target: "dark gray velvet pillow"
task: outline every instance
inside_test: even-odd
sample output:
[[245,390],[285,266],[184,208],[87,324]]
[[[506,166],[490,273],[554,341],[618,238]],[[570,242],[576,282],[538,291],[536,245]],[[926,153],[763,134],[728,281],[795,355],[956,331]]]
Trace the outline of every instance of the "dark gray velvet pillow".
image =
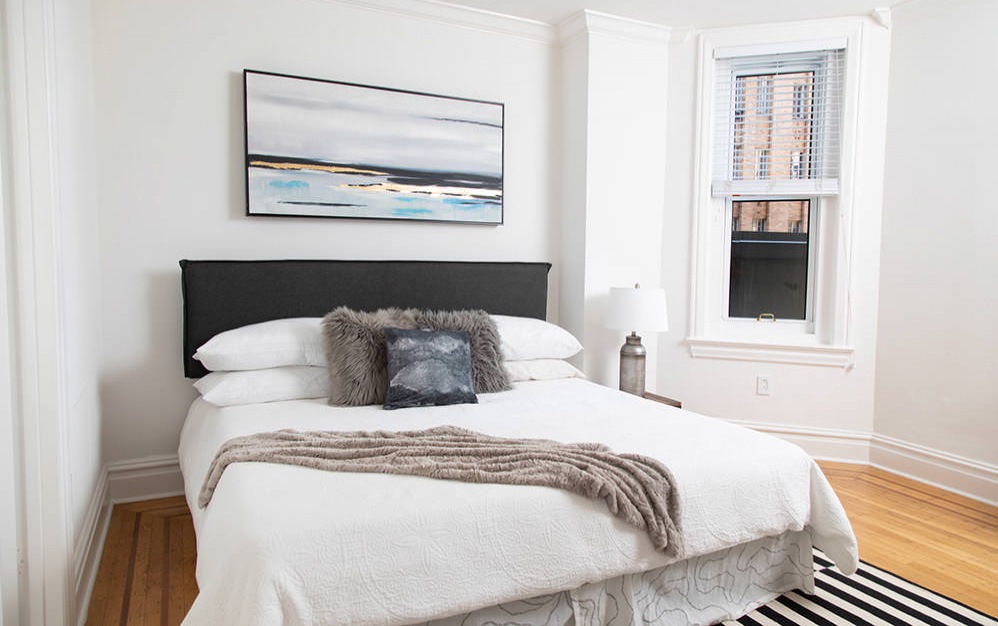
[[501,339],[494,321],[485,310],[425,311],[416,312],[415,320],[418,328],[462,331],[468,333],[470,339],[474,387],[475,393],[490,393],[508,390],[512,388],[508,373],[503,364],[503,357],[501,351]]
[[369,312],[356,311],[345,307],[340,307],[326,314],[321,325],[329,373],[330,387],[329,404],[355,406],[383,403],[388,385],[385,343],[383,328],[389,326],[404,328],[417,328],[415,317],[417,310],[392,308]]
[[386,327],[384,333],[386,346],[388,387],[384,405],[384,409],[390,409],[475,403],[479,402],[473,390],[471,346],[468,333],[445,330],[411,330]]

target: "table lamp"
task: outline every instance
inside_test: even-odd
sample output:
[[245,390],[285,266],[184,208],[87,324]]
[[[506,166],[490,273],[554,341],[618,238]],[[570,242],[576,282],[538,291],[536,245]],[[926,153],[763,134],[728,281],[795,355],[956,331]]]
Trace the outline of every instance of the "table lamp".
[[606,328],[620,330],[631,331],[620,351],[620,367],[619,386],[620,390],[643,397],[645,389],[646,349],[641,343],[641,337],[636,334],[638,330],[662,332],[668,330],[667,309],[664,289],[658,288],[642,288],[637,284],[632,288],[610,288],[609,302],[604,324]]

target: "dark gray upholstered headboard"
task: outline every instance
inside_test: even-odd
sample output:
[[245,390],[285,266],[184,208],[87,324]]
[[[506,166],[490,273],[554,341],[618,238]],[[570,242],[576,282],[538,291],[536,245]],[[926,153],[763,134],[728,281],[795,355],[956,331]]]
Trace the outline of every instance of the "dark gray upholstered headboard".
[[181,260],[184,317],[183,352],[185,377],[202,377],[207,371],[192,356],[199,346],[218,333],[249,324],[275,319],[299,317],[320,317],[338,306],[348,306],[361,311],[394,306],[442,310],[483,309],[491,313],[546,319],[548,263],[395,261],[282,260],[251,261]]

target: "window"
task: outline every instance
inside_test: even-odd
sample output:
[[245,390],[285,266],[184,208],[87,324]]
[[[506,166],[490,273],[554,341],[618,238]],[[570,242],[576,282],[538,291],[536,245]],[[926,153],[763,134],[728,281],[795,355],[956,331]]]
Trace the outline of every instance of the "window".
[[[754,193],[785,195],[790,188],[801,194],[824,195],[838,193],[839,136],[844,49],[828,49],[802,52],[723,57],[716,60],[714,133],[712,191],[715,196]],[[754,163],[746,169],[744,161],[746,153],[755,157]],[[755,108],[745,108],[746,97],[754,98]],[[755,182],[770,179],[777,182],[762,184]],[[802,181],[788,186],[785,181]]]
[[801,81],[793,85],[793,120],[800,121],[805,119],[807,110],[806,106],[808,98],[807,92],[809,85],[807,81]]
[[796,180],[802,179],[802,153],[799,151],[795,151],[791,153],[790,168],[790,178]]
[[880,242],[866,234],[877,231],[883,194],[875,183],[883,173],[883,141],[886,125],[884,76],[888,66],[890,31],[880,22],[861,17],[704,30],[699,36],[697,139],[693,199],[694,223],[689,346],[691,357],[850,367],[856,352],[851,343],[876,324],[864,298],[876,289],[859,279],[868,269],[875,274]]
[[[726,214],[731,223],[727,254],[725,317],[729,320],[741,320],[790,322],[803,325],[803,332],[813,331],[813,259],[808,228],[803,226],[813,210],[821,210],[822,196],[833,196],[837,190],[839,88],[843,51],[834,49],[794,53],[735,56],[719,59],[716,92],[718,110],[727,111],[715,120],[714,161],[716,165],[713,195],[726,205]],[[741,93],[755,91],[757,108],[739,114]],[[755,168],[749,177],[739,161],[748,148],[755,154]],[[752,230],[741,230],[739,224],[750,224]]]
[[752,215],[752,230],[748,231],[733,228],[730,243],[728,310],[727,315],[731,318],[757,318],[761,315],[770,315],[779,320],[805,320],[807,310],[807,288],[809,269],[809,241],[807,229],[802,226],[808,218],[809,200],[737,200],[732,202],[732,210],[741,216]]
[[759,180],[769,179],[769,159],[770,151],[767,149],[756,148],[756,172],[755,177]]
[[767,116],[772,114],[773,87],[773,75],[764,75],[754,77],[751,81],[754,85],[756,92],[756,114],[762,116]]
[[[719,227],[697,230],[704,256],[698,276],[708,278],[696,303],[698,331],[719,340],[787,343],[818,342],[819,314],[826,311],[830,287],[823,289],[816,281],[835,277],[835,262],[821,252],[835,253],[836,223],[823,221],[822,214],[835,212],[839,205],[839,157],[841,138],[846,39],[828,39],[809,44],[715,47],[706,58],[711,66],[710,83],[701,86],[701,97],[710,103],[709,118],[701,128],[709,131],[709,188],[702,202],[720,217]],[[822,294],[826,294],[825,307],[819,305]]]

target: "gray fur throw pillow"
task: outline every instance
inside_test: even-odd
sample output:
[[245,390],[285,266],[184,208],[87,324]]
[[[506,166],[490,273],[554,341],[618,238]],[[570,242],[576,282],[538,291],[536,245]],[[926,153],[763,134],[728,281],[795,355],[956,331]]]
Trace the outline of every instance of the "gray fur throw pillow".
[[345,307],[340,307],[328,313],[324,318],[321,326],[329,374],[330,386],[329,404],[353,406],[383,404],[388,384],[385,339],[383,330],[385,326],[413,329],[418,328],[415,319],[417,310],[392,308],[369,312],[356,311]]
[[417,327],[438,330],[448,330],[466,332],[470,337],[474,389],[476,393],[490,393],[508,390],[512,388],[508,374],[503,364],[500,336],[494,321],[485,310],[461,310],[457,311],[418,311],[416,317]]
[[339,307],[326,315],[321,324],[330,381],[329,404],[354,406],[384,403],[388,385],[384,326],[406,329],[424,328],[467,332],[470,337],[474,390],[477,394],[510,390],[511,384],[503,364],[498,331],[494,322],[486,311],[427,311],[392,308],[369,312],[356,311],[345,307]]

